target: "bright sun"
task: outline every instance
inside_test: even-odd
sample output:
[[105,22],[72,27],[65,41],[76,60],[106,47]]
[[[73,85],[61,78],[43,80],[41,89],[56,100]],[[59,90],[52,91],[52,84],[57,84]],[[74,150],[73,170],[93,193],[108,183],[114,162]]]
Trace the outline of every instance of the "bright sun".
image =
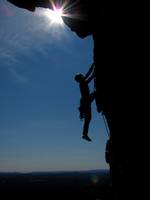
[[63,13],[62,9],[60,7],[59,9],[55,7],[54,6],[53,10],[48,9],[45,13],[46,16],[50,19],[52,23],[57,24],[58,24],[62,25],[63,23],[62,17]]

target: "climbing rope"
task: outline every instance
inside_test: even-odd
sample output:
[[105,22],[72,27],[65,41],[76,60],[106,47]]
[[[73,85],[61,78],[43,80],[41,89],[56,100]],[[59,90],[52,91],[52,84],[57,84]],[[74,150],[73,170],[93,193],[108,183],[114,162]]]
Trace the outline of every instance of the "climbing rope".
[[106,130],[108,136],[110,139],[110,133],[109,128],[107,122],[107,121],[104,114],[103,113],[102,111],[102,116]]

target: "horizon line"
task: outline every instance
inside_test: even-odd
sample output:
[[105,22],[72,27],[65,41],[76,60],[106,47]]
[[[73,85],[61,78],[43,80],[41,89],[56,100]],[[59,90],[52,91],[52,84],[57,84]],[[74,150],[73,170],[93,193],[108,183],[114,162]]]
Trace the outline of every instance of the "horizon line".
[[50,170],[44,171],[46,170],[40,171],[29,171],[25,172],[21,171],[0,171],[0,173],[17,173],[20,174],[18,173],[22,174],[37,173],[63,173],[67,172],[65,173],[70,172],[82,172],[97,171],[108,171],[110,170],[106,168],[104,169],[94,169],[80,170]]

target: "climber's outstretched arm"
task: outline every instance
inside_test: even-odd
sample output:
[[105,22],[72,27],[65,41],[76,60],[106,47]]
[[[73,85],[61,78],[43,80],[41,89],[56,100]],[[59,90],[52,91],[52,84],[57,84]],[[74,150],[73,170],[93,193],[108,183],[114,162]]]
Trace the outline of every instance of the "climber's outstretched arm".
[[85,76],[85,80],[86,79],[92,74],[93,74],[95,65],[94,62],[89,69]]

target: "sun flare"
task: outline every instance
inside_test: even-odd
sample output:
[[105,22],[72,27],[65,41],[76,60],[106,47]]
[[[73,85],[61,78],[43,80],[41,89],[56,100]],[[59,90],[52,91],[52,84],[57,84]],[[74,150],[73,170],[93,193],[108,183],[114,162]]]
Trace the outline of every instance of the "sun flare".
[[50,19],[51,21],[51,23],[58,24],[62,25],[63,23],[62,17],[63,15],[63,10],[60,8],[56,8],[56,6],[53,10],[47,9],[45,13],[46,17]]
[[77,18],[77,19],[81,18],[81,19],[83,18],[78,12],[75,14],[74,10],[77,10],[78,6],[78,0],[77,2],[73,2],[71,5],[68,0],[64,0],[64,2],[59,4],[56,4],[52,1],[51,3],[52,5],[51,9],[46,9],[43,14],[48,18],[52,26],[53,25],[61,25],[61,28],[64,24],[63,17],[73,18]]

